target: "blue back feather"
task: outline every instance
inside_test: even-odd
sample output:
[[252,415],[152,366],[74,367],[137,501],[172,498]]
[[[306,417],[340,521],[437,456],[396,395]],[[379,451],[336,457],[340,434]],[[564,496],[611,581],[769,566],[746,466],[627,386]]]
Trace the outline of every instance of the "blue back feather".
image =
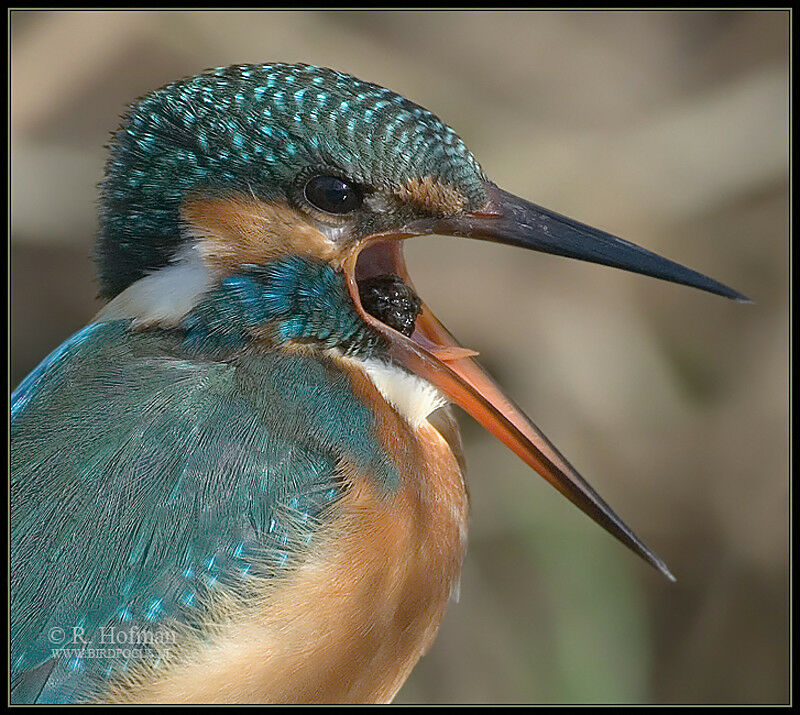
[[[12,397],[11,454],[11,616],[12,700],[69,703],[92,696],[108,678],[131,665],[123,658],[87,658],[52,650],[69,646],[74,627],[92,647],[101,645],[103,628],[179,624],[185,629],[203,631],[209,596],[218,588],[238,589],[254,576],[277,577],[313,538],[316,527],[346,489],[337,474],[337,461],[345,457],[369,472],[387,490],[398,484],[397,472],[376,441],[372,412],[354,397],[347,376],[328,363],[305,357],[241,350],[223,356],[197,352],[181,331],[130,332],[125,321],[89,325],[52,354],[23,382]],[[247,307],[247,286],[232,282]],[[54,629],[63,629],[64,639],[53,638]]]

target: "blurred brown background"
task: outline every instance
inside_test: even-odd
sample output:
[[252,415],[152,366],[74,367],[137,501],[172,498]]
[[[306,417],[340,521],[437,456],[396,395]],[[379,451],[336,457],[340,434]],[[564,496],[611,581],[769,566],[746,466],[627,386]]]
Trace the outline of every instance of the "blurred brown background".
[[473,510],[460,602],[451,605],[437,640],[398,697],[398,702],[777,703],[788,700],[788,12],[19,12],[11,14],[12,148],[11,331],[12,387],[58,343],[86,322],[98,308],[89,257],[95,228],[95,198],[106,142],[127,102],[174,78],[219,65],[280,60],[327,65],[388,87],[433,110],[461,134],[498,185],[551,208],[626,237],[728,283],[754,298],[756,305],[741,305],[692,290],[604,268],[487,244],[443,238],[417,239],[406,248],[418,290],[463,343],[481,351],[486,366],[641,536],[671,565],[679,580],[671,585],[592,524],[488,435],[464,418]]

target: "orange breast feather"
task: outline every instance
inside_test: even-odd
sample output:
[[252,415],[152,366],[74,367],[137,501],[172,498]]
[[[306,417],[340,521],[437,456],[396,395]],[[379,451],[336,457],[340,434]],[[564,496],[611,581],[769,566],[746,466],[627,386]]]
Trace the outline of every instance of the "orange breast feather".
[[319,530],[312,553],[279,583],[266,583],[258,607],[239,611],[234,607],[222,617],[214,637],[195,647],[163,672],[122,684],[106,697],[106,701],[129,702],[373,703],[391,701],[434,638],[452,590],[457,587],[465,548],[468,499],[459,460],[445,437],[427,421],[415,430],[387,404],[362,370],[349,369],[354,390],[368,404],[374,404],[380,440],[399,468],[401,479],[399,489],[388,491],[350,465],[342,465],[343,475],[350,487],[329,522]]

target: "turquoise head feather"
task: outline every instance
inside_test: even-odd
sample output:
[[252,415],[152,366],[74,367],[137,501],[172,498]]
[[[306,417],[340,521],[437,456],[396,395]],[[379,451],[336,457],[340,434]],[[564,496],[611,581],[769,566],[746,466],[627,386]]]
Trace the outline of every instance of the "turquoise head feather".
[[[486,203],[483,170],[460,138],[431,112],[384,88],[329,69],[306,65],[277,63],[219,68],[168,84],[133,104],[112,140],[101,197],[101,227],[96,251],[102,294],[109,299],[147,273],[169,264],[182,240],[179,221],[181,203],[193,192],[202,191],[217,197],[227,192],[249,194],[264,200],[296,202],[306,179],[313,173],[328,173],[355,183],[366,197],[402,190],[409,180],[431,179],[458,192],[459,208],[474,209]],[[397,223],[396,211],[389,219],[374,212],[362,217],[364,234]]]

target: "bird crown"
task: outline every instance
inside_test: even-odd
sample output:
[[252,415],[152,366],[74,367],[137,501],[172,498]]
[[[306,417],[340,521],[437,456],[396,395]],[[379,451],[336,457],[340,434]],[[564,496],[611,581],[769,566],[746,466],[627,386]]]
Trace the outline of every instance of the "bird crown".
[[300,64],[261,64],[219,68],[165,85],[132,104],[112,142],[101,194],[101,227],[97,250],[102,292],[110,298],[149,271],[168,264],[181,240],[178,229],[181,203],[193,192],[243,192],[265,200],[292,200],[304,181],[315,172],[334,175],[358,183],[365,191],[386,192],[421,211],[453,213],[476,208],[486,202],[483,170],[458,135],[431,112],[382,87],[330,69]]

